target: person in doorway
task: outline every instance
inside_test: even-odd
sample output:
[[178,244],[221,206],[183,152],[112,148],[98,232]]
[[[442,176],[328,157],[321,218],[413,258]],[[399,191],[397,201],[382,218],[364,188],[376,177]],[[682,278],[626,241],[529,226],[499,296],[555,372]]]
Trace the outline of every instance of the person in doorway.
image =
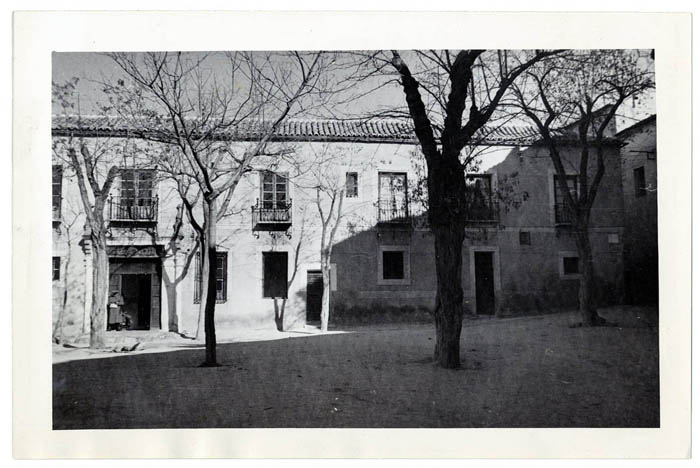
[[122,295],[117,291],[113,291],[110,295],[108,306],[108,322],[107,329],[120,331],[125,324],[125,317],[121,310],[123,303],[124,303]]

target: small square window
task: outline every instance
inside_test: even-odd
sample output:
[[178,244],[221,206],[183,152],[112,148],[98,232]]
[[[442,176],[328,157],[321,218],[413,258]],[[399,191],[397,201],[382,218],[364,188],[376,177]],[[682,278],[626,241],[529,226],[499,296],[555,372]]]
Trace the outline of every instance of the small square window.
[[358,198],[358,172],[346,172],[346,181],[345,194],[346,198]]
[[572,275],[579,274],[579,257],[563,257],[563,271],[565,275]]
[[55,255],[52,259],[52,280],[59,280],[60,278],[60,257],[56,256]]
[[520,231],[519,236],[520,245],[531,245],[531,241],[530,232],[528,231]]
[[404,279],[404,251],[384,251],[382,254],[383,279],[388,280],[399,280]]

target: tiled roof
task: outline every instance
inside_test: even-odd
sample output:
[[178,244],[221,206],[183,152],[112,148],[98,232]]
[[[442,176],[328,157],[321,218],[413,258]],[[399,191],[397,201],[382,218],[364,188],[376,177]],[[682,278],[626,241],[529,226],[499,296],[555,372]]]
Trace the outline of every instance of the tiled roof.
[[[283,122],[274,133],[273,141],[330,142],[348,142],[418,144],[411,124],[406,121],[381,119],[359,121],[355,120],[310,120],[290,119]],[[142,136],[146,133],[157,135],[158,122],[149,121],[149,131],[140,130],[116,117],[95,117],[59,116],[53,115],[52,132],[54,136],[121,137],[129,135],[136,137]],[[499,127],[483,127],[474,139],[474,144],[485,145],[517,145],[532,144],[540,139],[538,131],[534,127],[520,126],[501,126]],[[245,121],[230,129],[212,131],[212,138],[218,140],[243,141],[255,141],[261,137],[269,123],[257,121]]]

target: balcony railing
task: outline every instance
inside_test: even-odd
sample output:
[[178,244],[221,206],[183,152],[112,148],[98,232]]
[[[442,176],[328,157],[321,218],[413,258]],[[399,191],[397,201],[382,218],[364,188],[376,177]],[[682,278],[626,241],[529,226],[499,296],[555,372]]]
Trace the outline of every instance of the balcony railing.
[[487,204],[477,206],[473,205],[468,209],[467,214],[467,221],[470,223],[494,223],[498,221],[498,212],[496,208],[491,202]]
[[566,208],[565,203],[558,203],[554,205],[555,211],[555,225],[570,225],[572,222],[570,212]]
[[158,197],[148,198],[136,198],[115,197],[113,196],[109,198],[109,220],[115,222],[125,222],[148,223],[156,222],[158,213]]
[[261,202],[257,198],[256,204],[251,207],[252,217],[252,229],[255,231],[285,231],[292,225],[292,200],[272,202]]
[[378,224],[408,224],[411,222],[408,204],[405,200],[378,200],[377,204],[378,212]]

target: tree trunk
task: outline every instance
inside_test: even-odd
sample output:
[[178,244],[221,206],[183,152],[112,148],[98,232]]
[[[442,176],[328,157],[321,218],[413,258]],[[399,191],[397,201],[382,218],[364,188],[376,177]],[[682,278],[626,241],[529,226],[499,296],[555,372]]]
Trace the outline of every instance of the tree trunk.
[[204,319],[205,339],[205,358],[204,367],[211,367],[218,366],[216,354],[215,313],[216,299],[216,223],[217,215],[215,199],[207,200],[208,220],[205,235],[208,261],[209,265],[207,279],[207,293],[205,303]]
[[595,287],[594,269],[592,252],[587,227],[577,229],[575,236],[577,248],[579,256],[580,271],[579,292],[579,310],[583,326],[596,326],[604,324],[605,320],[600,317],[597,312],[594,295]]
[[323,287],[321,313],[320,315],[321,321],[321,332],[323,333],[327,332],[330,312],[330,261],[328,253],[322,251],[321,256],[321,266]]
[[104,231],[97,234],[93,233],[91,236],[92,246],[92,257],[93,261],[92,280],[93,285],[91,310],[90,319],[90,348],[105,348],[106,317],[109,283],[109,262],[106,243],[106,237]]
[[200,239],[199,251],[200,255],[200,284],[198,285],[200,293],[198,312],[197,331],[196,329],[195,340],[201,340],[205,326],[204,322],[206,305],[208,294],[209,262],[208,250],[206,236],[202,235]]
[[429,221],[434,238],[437,281],[437,292],[435,313],[436,339],[434,358],[442,368],[458,368],[460,364],[460,341],[463,311],[462,268],[462,248],[466,215],[466,186],[463,169],[459,159],[459,152],[445,148],[443,154],[430,158],[428,183],[429,197]]
[[453,226],[441,226],[434,229],[435,243],[437,282],[437,292],[435,313],[436,339],[434,358],[442,368],[460,368],[460,341],[462,325],[463,305],[463,293],[461,283],[463,228]]

